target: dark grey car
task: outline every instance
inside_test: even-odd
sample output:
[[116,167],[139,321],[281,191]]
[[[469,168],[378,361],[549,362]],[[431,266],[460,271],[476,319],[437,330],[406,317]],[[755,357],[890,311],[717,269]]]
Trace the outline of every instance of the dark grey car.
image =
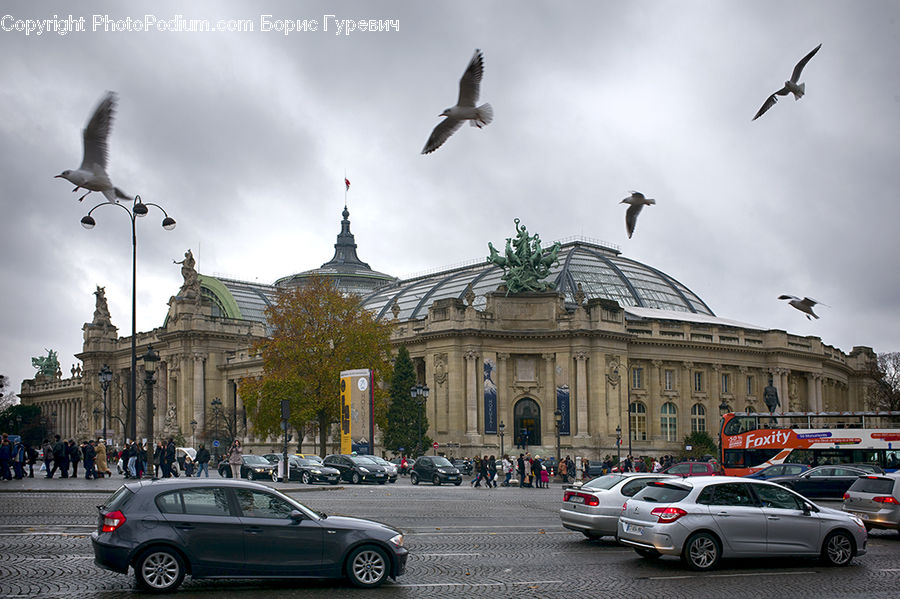
[[265,578],[335,578],[347,576],[356,586],[373,587],[404,573],[407,556],[402,534],[388,526],[367,520],[321,514],[266,486],[238,480],[166,479],[129,483],[119,488],[99,509],[98,529],[91,536],[96,565],[124,574],[132,566],[139,586],[153,592],[169,592],[177,589],[187,573],[196,578],[228,577]]

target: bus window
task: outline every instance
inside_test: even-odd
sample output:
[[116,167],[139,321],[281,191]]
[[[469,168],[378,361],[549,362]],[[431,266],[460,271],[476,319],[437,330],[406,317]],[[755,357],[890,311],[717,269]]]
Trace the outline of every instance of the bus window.
[[725,435],[734,435],[758,429],[757,418],[753,416],[738,416],[731,419],[725,426],[723,431]]
[[886,468],[892,470],[900,468],[900,450],[886,450]]
[[816,463],[813,450],[805,449],[796,449],[791,452],[785,460],[788,463],[792,463],[812,465]]

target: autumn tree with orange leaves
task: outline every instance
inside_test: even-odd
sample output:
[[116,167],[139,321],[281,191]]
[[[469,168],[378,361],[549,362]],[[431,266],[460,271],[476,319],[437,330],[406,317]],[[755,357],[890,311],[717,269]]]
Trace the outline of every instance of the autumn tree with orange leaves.
[[[318,426],[320,455],[324,455],[330,425],[339,421],[340,404],[339,389],[340,371],[367,368],[374,369],[375,381],[390,376],[390,326],[376,321],[374,315],[362,307],[357,296],[342,294],[326,277],[313,277],[301,287],[279,291],[276,303],[266,309],[267,320],[273,331],[271,337],[257,343],[254,348],[262,353],[263,375],[257,378],[241,380],[239,391],[257,436],[277,436],[281,434],[281,400],[289,400],[291,408],[289,423],[296,431],[303,431],[308,422],[315,421]],[[384,429],[387,410],[386,402],[388,395],[376,381],[375,389],[375,420],[379,427]]]

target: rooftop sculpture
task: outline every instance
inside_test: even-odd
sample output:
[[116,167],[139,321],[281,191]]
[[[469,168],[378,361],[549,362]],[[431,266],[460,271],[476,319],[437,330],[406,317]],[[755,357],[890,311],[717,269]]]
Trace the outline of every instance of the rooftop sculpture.
[[544,280],[549,275],[551,267],[558,262],[557,256],[561,246],[558,241],[549,249],[542,248],[539,235],[530,236],[525,226],[520,224],[520,219],[516,218],[514,222],[516,227],[517,235],[515,239],[507,238],[504,256],[500,254],[489,241],[488,245],[490,253],[486,260],[504,269],[503,279],[507,289],[507,295],[525,292],[539,292],[554,289],[554,284]]

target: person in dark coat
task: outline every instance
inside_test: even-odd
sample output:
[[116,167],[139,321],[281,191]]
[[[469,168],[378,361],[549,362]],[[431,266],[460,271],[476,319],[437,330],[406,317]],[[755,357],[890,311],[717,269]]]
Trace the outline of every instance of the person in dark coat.
[[96,450],[94,446],[94,441],[90,440],[84,444],[82,451],[85,474],[85,479],[97,479],[97,472],[95,466]]
[[202,473],[207,479],[209,475],[208,467],[210,459],[210,452],[206,449],[204,444],[200,443],[196,458],[196,461],[198,465],[197,475],[195,476],[200,477]]
[[79,448],[74,439],[69,439],[66,450],[68,454],[69,462],[72,468],[72,476],[76,478],[78,477],[78,466],[81,459],[81,453]]
[[67,449],[67,444],[61,440],[60,434],[56,434],[54,437],[55,441],[52,446],[53,462],[52,470],[48,471],[47,477],[51,479],[58,468],[61,473],[61,478],[68,478],[68,469],[69,465]]
[[543,463],[538,454],[535,456],[532,462],[532,479],[533,479],[535,488],[542,488],[541,475],[541,471]]
[[169,437],[168,442],[166,446],[165,451],[162,469],[163,469],[163,477],[166,478],[173,476],[172,467],[176,458],[176,449],[173,437]]
[[525,463],[524,454],[521,452],[517,460],[517,470],[520,488],[524,487],[525,471]]

